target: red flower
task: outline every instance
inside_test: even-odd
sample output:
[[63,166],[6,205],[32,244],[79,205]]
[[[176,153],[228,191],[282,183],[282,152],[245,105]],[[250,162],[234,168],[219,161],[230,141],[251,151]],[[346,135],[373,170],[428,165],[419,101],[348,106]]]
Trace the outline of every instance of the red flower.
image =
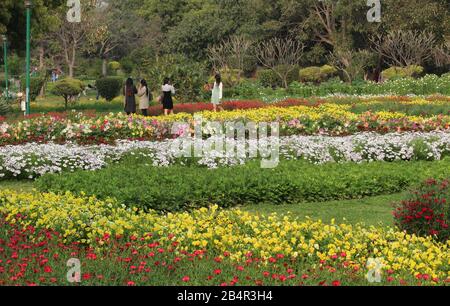
[[244,267],[242,266],[238,266],[237,269],[239,271],[244,271]]
[[219,269],[215,269],[217,270],[214,270],[214,274],[216,275],[220,275],[222,272],[223,271]]
[[52,272],[52,268],[49,266],[45,266],[44,268],[44,272],[47,273],[51,273]]
[[136,283],[132,281],[128,281],[127,284],[129,286],[134,286],[135,284]]
[[189,282],[190,281],[190,277],[188,276],[184,276],[182,279],[183,282]]
[[337,280],[336,280],[332,282],[332,286],[336,287],[341,286],[341,282]]

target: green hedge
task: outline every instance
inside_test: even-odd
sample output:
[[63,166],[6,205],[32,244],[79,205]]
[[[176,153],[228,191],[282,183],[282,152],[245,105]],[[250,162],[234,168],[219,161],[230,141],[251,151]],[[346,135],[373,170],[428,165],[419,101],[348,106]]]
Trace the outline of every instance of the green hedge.
[[380,162],[357,164],[353,163],[316,165],[301,161],[282,161],[276,169],[260,169],[260,162],[251,162],[243,166],[210,170],[194,166],[173,166],[166,168],[158,168],[144,165],[142,161],[135,162],[127,161],[96,172],[77,172],[58,175],[45,175],[37,181],[38,188],[43,191],[85,193],[101,198],[114,197],[126,205],[163,211],[176,211],[207,206],[214,204],[224,207],[264,203],[278,204],[350,199],[400,192],[410,186],[430,177],[439,177],[447,174],[450,167],[450,159],[437,162],[404,162],[392,163]]

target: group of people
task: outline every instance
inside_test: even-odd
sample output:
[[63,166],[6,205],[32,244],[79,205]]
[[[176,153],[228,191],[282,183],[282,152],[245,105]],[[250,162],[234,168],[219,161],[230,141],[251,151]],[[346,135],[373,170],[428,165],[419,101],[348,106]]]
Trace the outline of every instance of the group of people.
[[[139,82],[137,87],[135,86],[132,78],[128,78],[123,91],[124,99],[124,111],[129,115],[136,114],[138,105],[140,111],[143,116],[148,116],[148,109],[153,98],[151,90],[148,85],[147,81],[143,79]],[[174,109],[173,96],[175,95],[176,91],[169,78],[165,78],[161,88],[161,94],[158,96],[157,101],[162,104],[165,116],[172,114]],[[207,85],[206,87],[211,93],[211,101],[214,111],[223,110],[221,106],[223,95],[223,85],[220,74],[215,75],[215,81],[213,85]],[[136,102],[136,94],[139,99],[139,106]]]

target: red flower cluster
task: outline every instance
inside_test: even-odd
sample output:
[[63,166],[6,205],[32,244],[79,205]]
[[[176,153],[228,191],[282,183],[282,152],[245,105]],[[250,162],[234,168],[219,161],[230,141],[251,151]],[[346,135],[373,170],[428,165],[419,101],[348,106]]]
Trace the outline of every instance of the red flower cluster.
[[[81,264],[79,271],[71,275],[78,276],[79,283],[73,285],[118,285],[122,286],[153,285],[195,285],[228,286],[309,285],[318,286],[367,285],[364,269],[360,269],[352,263],[347,261],[345,253],[333,254],[330,258],[316,263],[290,257],[283,254],[275,254],[268,260],[260,258],[249,252],[240,262],[233,261],[229,252],[218,253],[205,250],[197,250],[190,252],[183,249],[174,237],[162,244],[153,234],[142,237],[113,237],[106,235],[97,241],[102,251],[76,243],[69,245],[62,244],[59,234],[49,230],[38,232],[31,226],[23,230],[8,223],[0,215],[0,285],[34,286],[39,285],[71,285],[67,277],[69,270],[67,263],[69,259],[78,258]],[[419,281],[419,284],[437,284],[449,282],[447,280],[431,279],[430,275],[420,275],[407,280],[411,283]],[[407,284],[405,280],[391,271],[386,274],[386,283]]]
[[422,184],[418,189],[412,192],[408,199],[401,202],[396,208],[394,212],[394,216],[396,220],[396,225],[403,230],[405,230],[409,233],[413,233],[419,235],[435,235],[442,241],[447,241],[450,237],[450,231],[449,227],[450,221],[450,184],[449,180],[439,181],[431,179]]

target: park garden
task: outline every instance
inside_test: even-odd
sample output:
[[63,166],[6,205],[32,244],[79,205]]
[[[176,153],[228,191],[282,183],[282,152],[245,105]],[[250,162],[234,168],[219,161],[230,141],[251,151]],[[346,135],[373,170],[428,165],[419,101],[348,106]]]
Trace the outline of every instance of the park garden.
[[[450,42],[449,7],[445,1],[385,1],[383,23],[367,23],[365,0],[343,4],[338,1],[238,1],[234,4],[211,1],[167,1],[163,7],[156,1],[109,1],[82,6],[82,22],[75,26],[65,19],[65,1],[34,1],[32,13],[31,67],[28,102],[24,52],[19,42],[24,33],[13,24],[25,8],[11,1],[0,5],[13,13],[8,20],[0,18],[0,31],[4,31],[5,69],[0,100],[0,285],[40,286],[91,285],[136,286],[379,286],[444,286],[450,283]],[[146,79],[152,92],[148,116],[124,113],[124,80],[130,76],[137,80]],[[156,101],[163,81],[168,76],[176,89],[174,114],[163,116],[162,105]],[[214,128],[232,123],[267,131],[267,137],[254,139],[250,131],[225,137]],[[214,112],[209,87],[219,72],[224,86],[222,111]],[[277,159],[273,167],[263,167],[265,159]],[[181,154],[179,149],[185,142],[193,145]],[[234,150],[224,152],[218,139]],[[417,17],[415,23],[407,22],[411,14]],[[435,18],[435,8],[439,8],[441,18]],[[202,155],[190,154],[200,147]]]

